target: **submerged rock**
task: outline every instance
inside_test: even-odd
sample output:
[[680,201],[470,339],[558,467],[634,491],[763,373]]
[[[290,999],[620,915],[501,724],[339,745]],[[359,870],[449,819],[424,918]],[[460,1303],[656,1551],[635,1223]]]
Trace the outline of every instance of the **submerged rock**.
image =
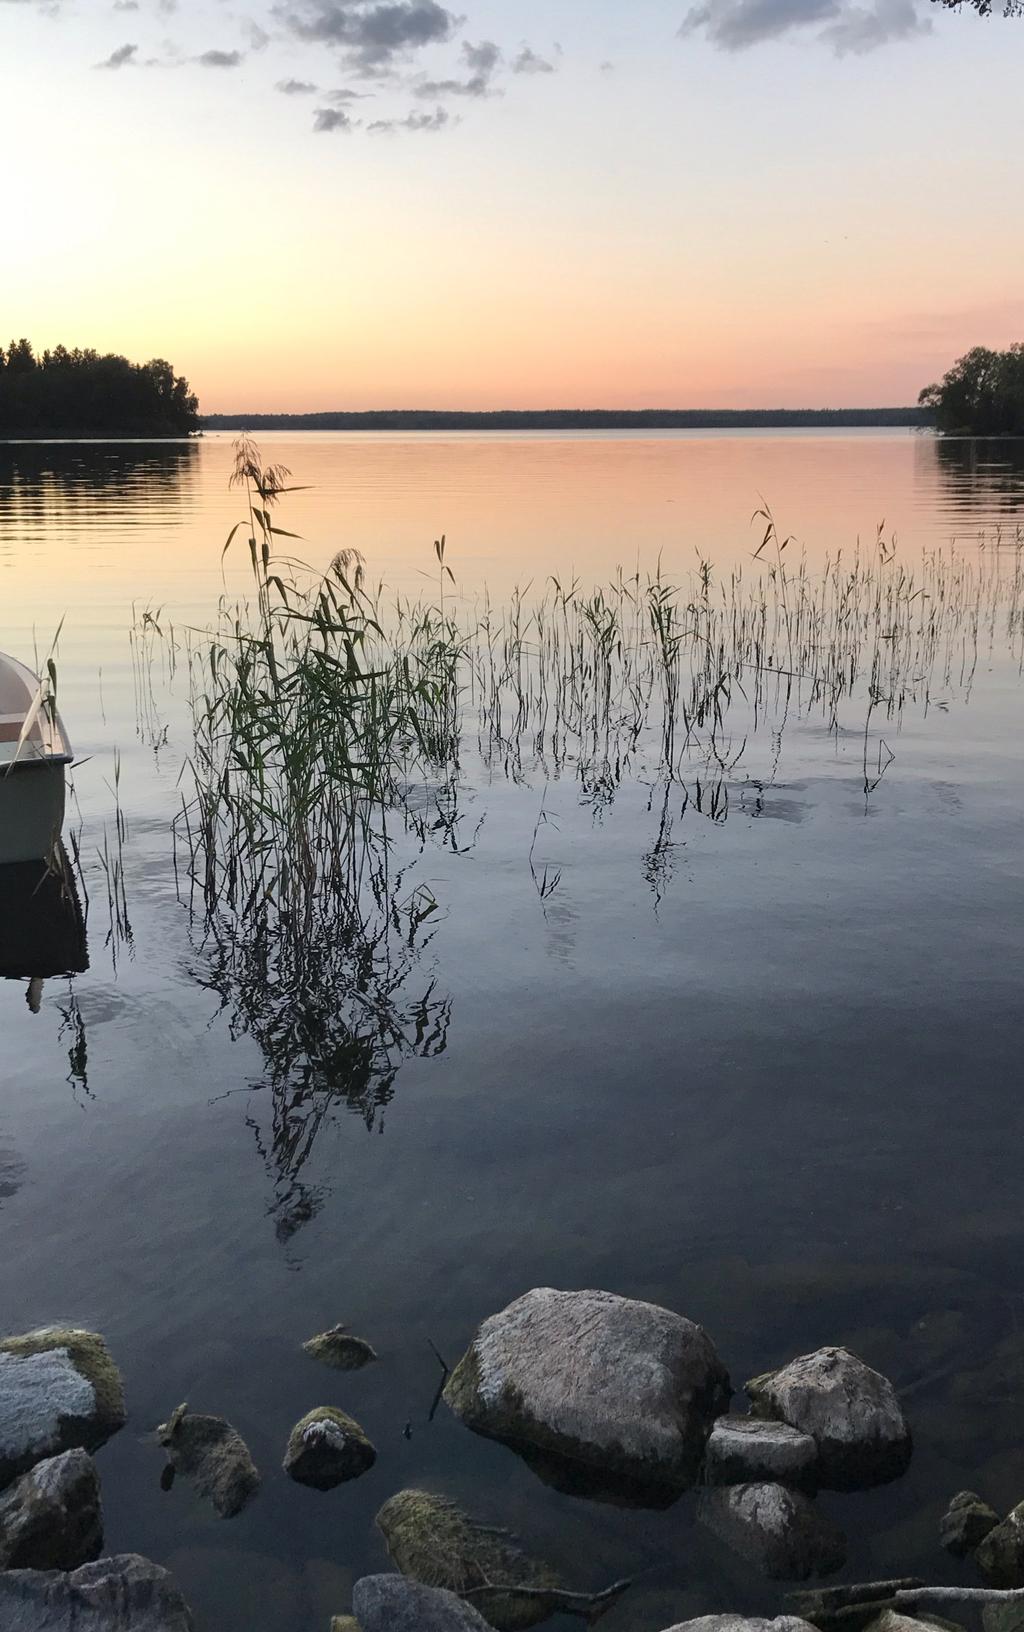
[[100,1559],[69,1574],[53,1571],[20,1570],[0,1572],[0,1624],[6,1632],[193,1632],[193,1621],[183,1597],[168,1572],[139,1555],[127,1554]]
[[891,1383],[846,1349],[831,1347],[797,1358],[779,1370],[758,1376],[745,1384],[756,1416],[779,1419],[812,1436],[818,1448],[820,1484],[837,1489],[856,1489],[887,1482],[903,1473],[910,1461],[912,1445],[910,1431]]
[[92,1457],[82,1449],[75,1449],[37,1463],[0,1496],[0,1569],[71,1570],[96,1558],[102,1549],[103,1535],[99,1477]]
[[189,1481],[199,1495],[209,1500],[221,1517],[235,1517],[257,1493],[261,1480],[248,1449],[238,1432],[223,1418],[190,1412],[186,1404],[181,1404],[156,1431],[176,1472]]
[[[442,1587],[461,1596],[473,1591],[472,1604],[487,1621],[501,1632],[518,1632],[544,1620],[552,1611],[531,1594],[523,1595],[515,1589],[562,1588],[563,1582],[551,1565],[527,1555],[515,1538],[500,1530],[481,1525],[446,1498],[425,1491],[409,1489],[390,1497],[375,1518],[391,1557],[402,1574],[428,1586]],[[491,1585],[500,1590],[473,1592]],[[357,1619],[362,1615],[356,1604]]]
[[1007,1602],[985,1604],[982,1613],[982,1623],[984,1632],[1024,1632],[1024,1602],[1017,1600],[1011,1600]]
[[965,1632],[958,1623],[926,1613],[911,1616],[896,1609],[891,1608],[883,1611],[868,1624],[867,1632]]
[[668,1628],[665,1632],[815,1632],[809,1623],[795,1616],[785,1615],[771,1619],[758,1617],[746,1617],[735,1614],[723,1613],[701,1616]]
[[323,1363],[335,1369],[347,1371],[359,1369],[380,1357],[368,1342],[349,1333],[344,1325],[339,1324],[311,1338],[303,1344],[304,1351]]
[[363,1632],[354,1616],[334,1616],[331,1621],[330,1632]]
[[283,1463],[284,1471],[294,1480],[320,1490],[331,1489],[366,1472],[376,1461],[376,1450],[358,1423],[341,1410],[330,1406],[321,1406],[307,1413],[291,1431]]
[[1012,1509],[1007,1517],[990,1529],[974,1552],[974,1561],[990,1586],[1004,1589],[1024,1587],[1024,1501]]
[[812,1490],[816,1483],[817,1448],[813,1438],[786,1423],[736,1415],[725,1415],[716,1420],[707,1443],[704,1470],[706,1482],[711,1485],[727,1485],[758,1481],[769,1481]]
[[966,1556],[974,1551],[999,1522],[999,1515],[973,1491],[962,1491],[953,1497],[947,1510],[940,1523],[940,1541],[945,1550],[958,1557]]
[[101,1336],[85,1330],[50,1327],[0,1341],[0,1488],[44,1458],[75,1448],[92,1450],[104,1443],[126,1420],[122,1381]]
[[726,1408],[731,1393],[728,1376],[708,1335],[699,1325],[660,1307],[598,1291],[564,1292],[542,1287],[531,1291],[482,1324],[472,1344],[447,1383],[444,1393],[448,1405],[471,1429],[514,1446],[650,1488],[679,1492],[698,1477],[710,1423]]
[[356,1583],[353,1593],[353,1607],[357,1614],[351,1625],[360,1632],[486,1632],[489,1624],[478,1611],[451,1591],[423,1585],[396,1575],[378,1575],[363,1578]]
[[806,1496],[776,1483],[757,1483],[717,1488],[702,1494],[697,1510],[701,1522],[731,1548],[771,1579],[802,1580],[814,1575],[827,1575],[842,1567],[846,1552],[845,1538],[832,1521],[824,1516]]

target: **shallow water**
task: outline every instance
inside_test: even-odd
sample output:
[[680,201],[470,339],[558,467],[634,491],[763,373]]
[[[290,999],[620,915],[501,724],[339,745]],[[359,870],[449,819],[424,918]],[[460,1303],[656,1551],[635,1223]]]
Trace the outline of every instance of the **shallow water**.
[[[736,721],[747,748],[727,776],[728,817],[717,821],[656,786],[642,752],[618,785],[484,754],[467,740],[455,845],[436,834],[410,862],[404,886],[428,885],[442,909],[394,971],[406,1029],[363,1093],[331,1094],[281,1053],[281,1030],[254,1035],[179,898],[168,824],[180,802],[185,688],[158,641],[149,689],[131,663],[132,606],[157,608],[164,630],[208,621],[221,588],[219,549],[240,505],[226,489],[228,438],[193,446],[93,445],[0,448],[0,646],[30,660],[67,614],[59,649],[60,702],[81,764],[74,777],[89,905],[89,971],[47,983],[36,1015],[21,981],[0,984],[6,1062],[0,1112],[0,1294],[8,1330],[68,1319],[104,1331],[126,1379],[131,1422],[100,1454],[110,1551],[140,1550],[174,1569],[205,1632],[307,1632],[347,1608],[351,1579],[387,1565],[372,1515],[402,1485],[426,1484],[515,1529],[583,1587],[635,1573],[637,1584],[601,1625],[647,1632],[715,1608],[769,1610],[782,1596],[695,1526],[692,1497],[661,1513],[624,1510],[555,1493],[510,1452],[430,1410],[440,1373],[430,1345],[454,1363],[480,1319],[532,1285],[597,1286],[666,1304],[706,1324],[735,1382],[821,1343],[846,1343],[904,1387],[916,1445],[910,1473],[882,1491],[821,1498],[850,1535],[848,1579],[895,1573],[970,1579],[937,1549],[937,1515],[965,1484],[1003,1507],[1024,1497],[1024,1310],[1020,1282],[1020,967],[1024,874],[1020,637],[998,609],[885,719],[854,694],[831,726],[819,707]],[[748,519],[764,498],[813,570],[884,523],[911,564],[954,537],[971,564],[1012,577],[1024,480],[1011,452],[902,433],[630,437],[268,437],[264,451],[313,485],[281,514],[315,562],[353,545],[403,593],[429,588],[430,540],[444,530],[463,603],[551,573],[597,582],[637,559],[681,578],[701,551],[721,577],[757,547]],[[182,1399],[236,1424],[266,1476],[262,1496],[237,1520],[219,1522],[181,1483],[163,1493],[152,1427]],[[338,1403],[361,1420],[380,1452],[369,1475],[326,1496],[291,1484],[278,1469],[289,1427],[316,1403]],[[339,1319],[376,1346],[381,1362],[345,1377],[302,1355],[302,1340]],[[115,749],[131,937],[110,933],[101,850],[114,843]],[[534,857],[559,883],[542,897],[528,865]],[[227,588],[245,585],[229,556]]]

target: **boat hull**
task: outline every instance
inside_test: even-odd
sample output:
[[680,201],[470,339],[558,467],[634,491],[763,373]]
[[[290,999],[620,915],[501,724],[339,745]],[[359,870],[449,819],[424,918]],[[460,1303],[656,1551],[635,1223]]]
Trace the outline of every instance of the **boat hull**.
[[65,812],[65,764],[60,761],[47,762],[27,761],[8,772],[0,770],[0,864],[50,859],[59,840]]

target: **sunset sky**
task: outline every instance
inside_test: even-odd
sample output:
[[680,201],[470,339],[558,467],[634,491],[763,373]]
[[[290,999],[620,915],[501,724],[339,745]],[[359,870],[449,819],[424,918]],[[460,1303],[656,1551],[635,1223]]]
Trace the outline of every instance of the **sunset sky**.
[[1024,338],[1024,216],[1019,209],[1024,21],[947,12],[925,0],[452,0],[153,0],[0,0],[1,136],[5,158],[0,322],[7,334],[168,358],[190,378],[206,411],[382,407],[867,405],[907,402],[966,347]]

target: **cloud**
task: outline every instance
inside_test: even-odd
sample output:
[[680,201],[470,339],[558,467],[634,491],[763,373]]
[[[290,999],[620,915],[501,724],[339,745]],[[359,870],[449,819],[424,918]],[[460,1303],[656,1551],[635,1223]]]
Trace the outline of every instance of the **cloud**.
[[304,40],[337,46],[345,52],[353,66],[366,73],[387,73],[395,59],[426,46],[448,42],[452,37],[459,20],[434,0],[299,0],[293,8],[279,7],[278,12],[292,32]]
[[245,23],[245,30],[249,43],[250,49],[255,52],[259,52],[265,49],[270,42],[270,35],[252,19],[247,19]]
[[700,33],[714,46],[727,51],[737,51],[802,30],[815,30],[814,38],[832,46],[837,55],[866,52],[889,42],[928,32],[931,25],[917,14],[916,0],[876,0],[862,7],[847,0],[704,0],[689,11],[678,32],[681,38]]
[[402,131],[419,132],[435,132],[457,122],[443,107],[438,107],[430,114],[415,111],[400,119],[391,119],[375,121],[367,127],[368,131],[375,134],[390,134]]
[[334,108],[320,108],[315,111],[313,123],[314,132],[322,133],[342,131],[348,133],[356,126],[350,115],[342,109]]
[[554,65],[540,56],[528,46],[523,46],[511,65],[515,74],[549,74],[555,72]]
[[103,69],[119,69],[123,67],[136,65],[137,52],[139,48],[137,44],[125,44],[111,52],[110,56],[94,66]]
[[501,61],[502,54],[500,48],[492,42],[485,41],[476,46],[464,41],[462,48],[462,58],[470,73],[463,79],[453,78],[425,81],[416,88],[416,96],[434,101],[444,96],[484,97],[494,93],[492,89],[492,78]]
[[239,50],[228,50],[210,49],[198,55],[194,60],[201,66],[218,69],[232,69],[240,66],[244,59],[244,54]]
[[120,12],[137,12],[139,9],[139,0],[114,0],[113,10]]
[[287,96],[302,96],[316,93],[318,88],[313,82],[290,78],[277,82],[275,87],[278,92]]

